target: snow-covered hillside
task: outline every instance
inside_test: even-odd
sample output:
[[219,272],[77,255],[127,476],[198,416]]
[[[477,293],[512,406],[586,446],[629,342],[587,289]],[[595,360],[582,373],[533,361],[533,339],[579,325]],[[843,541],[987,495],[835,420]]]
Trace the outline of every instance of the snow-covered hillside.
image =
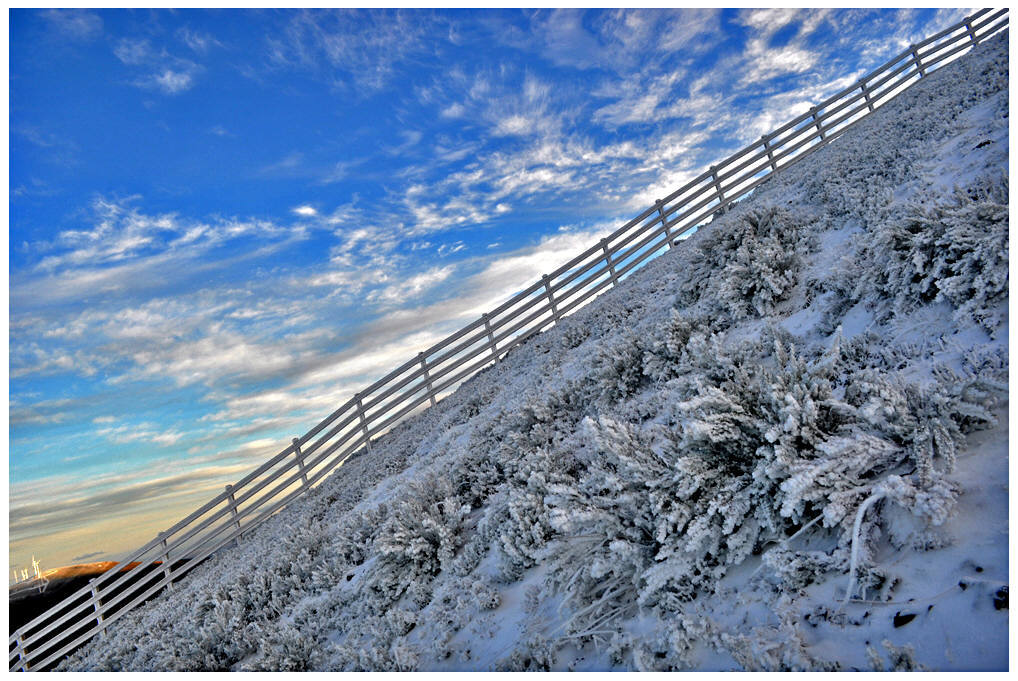
[[124,619],[63,664],[64,669],[443,669],[1006,669],[1008,632],[1007,401],[1008,353],[1008,53],[1006,32],[920,83],[834,143],[761,186],[755,195],[585,308],[463,385],[454,395],[402,425],[234,548],[216,555],[175,588]]

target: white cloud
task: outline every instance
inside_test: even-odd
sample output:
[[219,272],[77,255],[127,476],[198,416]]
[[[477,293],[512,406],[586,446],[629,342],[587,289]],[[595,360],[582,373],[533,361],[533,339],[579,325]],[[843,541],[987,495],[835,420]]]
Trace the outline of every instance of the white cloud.
[[318,211],[313,207],[309,205],[302,205],[293,209],[292,212],[300,216],[305,217],[313,217],[318,215]]
[[193,87],[196,75],[201,71],[201,67],[191,60],[173,56],[164,48],[154,48],[148,38],[135,38],[127,37],[119,40],[113,50],[114,54],[122,63],[136,71],[148,71],[146,75],[137,78],[132,82],[140,88],[157,90],[168,95],[179,94]]
[[531,32],[525,38],[511,33],[500,38],[513,46],[535,51],[558,66],[585,70],[598,69],[629,76],[648,70],[654,70],[661,60],[679,51],[690,55],[711,51],[720,32],[720,12],[712,9],[626,9],[594,14],[573,8],[534,12],[530,18]]
[[[207,322],[199,320],[193,327],[208,335],[191,340],[187,330],[164,345],[136,344],[133,357],[137,369],[128,375],[171,378],[181,384],[200,383],[215,388],[209,399],[224,406],[207,418],[210,423],[244,424],[236,427],[247,428],[265,419],[297,426],[301,412],[316,415],[348,398],[359,386],[376,378],[466,321],[501,302],[505,297],[549,271],[617,225],[613,223],[553,236],[509,254],[486,255],[467,261],[476,273],[465,278],[457,275],[462,265],[435,267],[416,273],[401,274],[368,295],[369,303],[388,308],[388,312],[375,322],[353,330],[343,352],[330,354],[327,348],[336,346],[338,340],[320,331],[282,337],[239,335],[222,324],[223,312],[211,313]],[[158,331],[162,325],[185,314],[183,302],[178,310],[167,309],[165,319],[156,318],[157,305],[105,323],[111,325],[133,319],[142,326],[126,335],[140,339]],[[251,393],[231,387],[230,381],[241,377],[251,386],[269,375],[284,379],[283,387]],[[440,302],[420,303],[421,298],[436,300],[428,292],[441,285]],[[108,435],[125,437],[123,431],[111,428]],[[145,428],[145,436],[153,439],[152,429]],[[453,251],[463,244],[452,244]]]
[[170,378],[180,387],[199,383],[210,386],[235,376],[239,376],[251,380],[256,377],[279,375],[292,367],[293,362],[287,345],[277,344],[275,348],[228,334],[211,334],[196,340],[179,342],[170,347],[157,350],[137,350],[132,357],[136,367],[132,372],[121,375],[120,380],[126,380],[130,378],[153,377]]
[[154,57],[151,46],[148,40],[127,38],[123,38],[118,43],[114,51],[115,56],[122,62],[129,65],[139,65],[145,63]]
[[101,428],[96,431],[97,434],[117,444],[121,444],[137,442],[145,442],[152,443],[165,447],[174,445],[185,435],[181,432],[172,430],[162,430],[150,423],[140,423],[113,427]]
[[710,52],[721,37],[721,12],[717,9],[684,9],[669,18],[660,34],[659,49],[665,52],[681,50],[697,53]]
[[304,10],[295,15],[281,34],[268,37],[270,63],[277,67],[300,67],[327,76],[332,84],[349,89],[359,95],[380,89],[392,80],[399,66],[414,55],[427,52],[429,39],[438,26],[431,14],[417,11]]
[[193,51],[198,53],[205,54],[214,46],[221,46],[223,45],[210,34],[194,31],[186,27],[183,27],[177,31],[178,37]]
[[549,271],[611,229],[606,225],[581,232],[559,235],[542,240],[540,244],[503,256],[477,261],[484,264],[479,274],[457,281],[448,280],[445,272],[430,272],[426,278],[447,280],[447,289],[456,293],[448,300],[419,307],[411,305],[395,310],[359,332],[357,344],[321,364],[321,368],[305,373],[287,388],[229,400],[227,407],[215,416],[213,420],[233,420],[297,410],[318,411],[331,408],[348,398],[357,388],[437,341],[463,323],[498,304],[510,294]]
[[404,129],[397,134],[404,140],[400,145],[385,148],[385,152],[391,156],[401,156],[405,154],[414,147],[417,146],[423,137],[423,133],[417,130]]
[[51,9],[43,13],[44,18],[58,31],[65,36],[78,40],[85,41],[97,38],[103,31],[103,22],[101,17],[88,11],[79,9]]
[[319,181],[320,184],[331,184],[343,181],[350,176],[350,171],[359,166],[366,160],[360,159],[358,160],[345,160],[337,162],[323,174]]
[[[12,402],[9,413],[9,423],[12,428],[27,425],[45,425],[61,423],[69,420],[71,415],[53,408],[47,408],[49,405],[35,404],[28,406],[15,406]],[[12,371],[11,376],[16,377]]]
[[[440,283],[448,279],[455,269],[451,266],[432,268],[424,272],[408,277],[397,283],[378,290],[367,297],[368,302],[377,302],[385,304],[404,303],[417,298]],[[463,245],[459,243],[459,247],[455,247],[448,253],[453,253],[462,249]]]
[[185,91],[189,89],[193,86],[193,79],[190,73],[175,71],[171,69],[164,69],[162,73],[153,76],[153,83],[166,94],[177,94]]
[[793,20],[799,13],[799,9],[789,8],[768,8],[748,10],[740,15],[739,20],[743,25],[768,34],[773,34]]
[[[310,230],[299,225],[284,227],[269,222],[222,219],[209,223],[191,223],[171,214],[150,216],[125,203],[98,201],[92,227],[64,231],[51,243],[28,244],[27,252],[38,259],[32,269],[23,267],[12,283],[11,376],[63,373],[90,375],[116,367],[109,380],[121,375],[148,352],[168,352],[171,345],[206,334],[230,336],[231,326],[214,327],[226,318],[249,327],[243,333],[252,333],[252,324],[272,322],[273,332],[308,321],[307,315],[284,299],[293,295],[287,273],[266,282],[243,281],[241,289],[230,289],[231,279],[250,269],[250,263],[273,262],[275,254],[303,241]],[[159,365],[196,378],[171,377],[181,383],[206,380],[207,376],[184,363],[173,364],[169,357]],[[243,245],[236,255],[225,256],[218,250],[242,239]],[[219,288],[207,288],[213,272],[225,277]],[[306,287],[299,289],[301,295],[312,295]]]
[[[739,72],[744,74],[741,80],[745,87],[759,88],[762,82],[775,77],[792,73],[803,73],[813,68],[820,60],[820,52],[806,49],[804,41],[828,16],[825,10],[812,11],[793,9],[757,9],[740,13],[739,21],[757,33],[748,40],[742,56]],[[785,45],[776,47],[771,45],[773,36],[780,30],[793,23],[799,24],[794,37]]]
[[466,249],[467,247],[462,241],[458,241],[451,244],[444,244],[440,245],[437,251],[440,257],[446,257]]
[[[656,75],[642,73],[616,81],[612,81],[595,91],[595,95],[610,97],[616,101],[599,108],[594,114],[594,120],[615,127],[628,123],[644,123],[655,122],[677,117],[681,113],[675,107],[688,99],[675,90],[686,73],[681,70],[670,70]],[[666,106],[667,102],[672,102],[672,106]]]
[[462,118],[466,113],[466,107],[462,104],[458,102],[453,102],[444,109],[442,110],[440,115],[444,118]]
[[792,44],[779,48],[768,48],[763,39],[750,41],[747,47],[745,58],[751,67],[745,75],[745,81],[752,83],[759,83],[768,79],[790,73],[802,73],[811,69],[818,61],[821,56],[817,53]]
[[532,134],[536,132],[531,126],[530,122],[526,117],[519,115],[511,115],[497,121],[493,134],[500,136],[519,135]]
[[295,151],[288,154],[277,162],[268,165],[261,168],[259,172],[264,175],[294,175],[297,170],[302,167],[304,155],[302,152]]
[[[29,246],[38,253],[58,251],[40,259],[33,268],[37,271],[60,271],[64,276],[74,273],[73,267],[82,266],[84,272],[99,266],[148,257],[154,262],[172,252],[207,248],[221,242],[251,234],[257,234],[263,237],[277,237],[287,233],[287,229],[262,221],[242,221],[234,219],[221,219],[215,223],[188,222],[175,214],[147,215],[130,206],[132,199],[116,201],[99,198],[92,203],[94,225],[90,228],[68,229],[59,233],[53,243],[37,242]],[[95,272],[98,277],[104,272]]]

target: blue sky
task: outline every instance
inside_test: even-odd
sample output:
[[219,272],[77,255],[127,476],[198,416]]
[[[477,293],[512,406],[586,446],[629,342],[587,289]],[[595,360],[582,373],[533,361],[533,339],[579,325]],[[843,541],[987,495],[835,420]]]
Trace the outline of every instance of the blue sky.
[[10,15],[10,209],[9,559],[26,567],[33,552],[47,566],[115,556],[142,543],[304,432],[357,390],[569,258],[692,176],[855,80],[909,44],[962,18],[963,10],[748,10],[713,11],[162,11],[11,10]]

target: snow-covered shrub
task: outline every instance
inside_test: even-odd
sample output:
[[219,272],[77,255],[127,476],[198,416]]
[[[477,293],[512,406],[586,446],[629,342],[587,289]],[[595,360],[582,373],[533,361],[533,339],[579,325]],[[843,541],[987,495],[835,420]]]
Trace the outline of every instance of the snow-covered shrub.
[[463,540],[459,535],[463,521],[470,509],[457,496],[450,481],[444,476],[432,474],[413,482],[410,492],[398,503],[393,505],[387,521],[376,538],[373,546],[379,557],[378,571],[386,569],[407,573],[408,578],[436,574],[439,570],[450,567],[456,550]]
[[507,509],[508,515],[500,533],[500,547],[506,558],[503,573],[507,576],[522,574],[523,570],[536,564],[547,542],[554,534],[544,501],[548,490],[547,473],[557,469],[545,450],[538,450],[533,457],[528,457],[528,463],[534,464],[534,469],[530,474],[518,473],[508,479]]
[[831,571],[840,568],[844,555],[834,555],[830,552],[818,550],[797,550],[781,546],[768,549],[763,555],[762,563],[781,583],[786,590],[798,591],[813,583]]
[[314,632],[286,625],[264,626],[255,625],[254,630],[255,635],[262,643],[262,648],[254,659],[245,661],[241,666],[241,671],[306,671],[316,668],[324,659],[322,642],[315,637]]
[[803,243],[803,226],[786,210],[773,208],[748,214],[744,219],[747,229],[744,238],[726,265],[717,275],[720,279],[718,290],[719,302],[730,309],[739,318],[753,315],[762,316],[772,313],[777,303],[787,299],[797,282],[805,253],[813,249],[813,243]]
[[572,349],[578,347],[591,336],[591,331],[589,327],[585,325],[577,323],[572,318],[567,318],[562,324],[562,331],[561,338],[563,346],[567,349]]
[[643,372],[655,381],[665,381],[675,377],[677,368],[681,365],[687,344],[696,326],[704,320],[691,320],[673,308],[668,321],[663,327],[657,330],[657,339],[645,353],[643,360]]
[[614,342],[600,346],[594,361],[594,377],[599,384],[601,397],[610,402],[615,402],[628,397],[637,391],[643,378],[643,349],[640,341],[634,334],[626,334]]
[[375,538],[388,517],[388,508],[384,503],[346,514],[337,524],[330,553],[334,560],[329,570],[323,575],[325,579],[345,579],[352,574],[354,569],[368,560],[372,553],[371,548]]
[[696,243],[686,282],[683,286],[680,300],[687,306],[699,301],[705,291],[710,290],[715,298],[712,302],[712,309],[736,319],[771,314],[777,303],[788,298],[797,283],[804,255],[815,249],[815,240],[804,226],[801,218],[792,215],[788,210],[772,206],[762,209],[737,211],[737,218],[709,230]]
[[1008,183],[1006,178],[984,179],[958,191],[949,199],[930,206],[912,205],[905,216],[883,222],[867,235],[852,268],[845,276],[854,278],[856,282],[852,300],[872,300],[874,292],[889,302],[879,311],[885,321],[892,314],[905,314],[919,305],[942,300],[952,304],[958,321],[973,319],[991,333],[1001,324],[1000,303],[1006,295],[1008,280]]

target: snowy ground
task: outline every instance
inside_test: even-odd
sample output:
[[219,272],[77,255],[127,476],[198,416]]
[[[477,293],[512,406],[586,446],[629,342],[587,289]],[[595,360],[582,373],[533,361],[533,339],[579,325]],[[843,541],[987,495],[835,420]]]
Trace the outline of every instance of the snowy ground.
[[1007,483],[1008,53],[1006,33],[933,75],[828,147],[763,185],[754,196],[587,307],[465,384],[457,393],[397,429],[238,546],[213,558],[171,593],[163,595],[65,662],[65,669],[424,669],[708,669],[1008,669],[1008,494]]

